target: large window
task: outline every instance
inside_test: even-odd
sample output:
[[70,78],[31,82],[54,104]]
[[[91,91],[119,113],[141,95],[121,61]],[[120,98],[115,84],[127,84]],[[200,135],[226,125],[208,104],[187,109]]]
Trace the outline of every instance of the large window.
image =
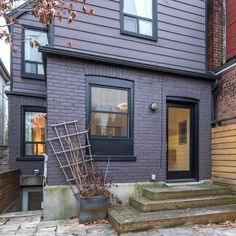
[[133,108],[132,103],[133,82],[118,80],[107,78],[99,78],[99,80],[94,77],[89,77],[89,102],[88,106],[89,120],[88,124],[90,131],[90,138],[92,145],[92,150],[95,157],[106,157],[110,156],[111,160],[115,157],[119,156],[122,158],[133,155],[133,137],[132,130],[133,125],[132,120],[132,112]]
[[45,109],[43,108],[35,108],[31,107],[33,108],[24,108],[24,120],[23,124],[24,140],[23,146],[24,145],[23,151],[24,149],[24,157],[38,157],[42,156],[45,152],[45,139],[46,131],[45,133],[46,121],[46,116]]
[[156,1],[154,0],[121,0],[121,13],[122,33],[124,33],[140,37],[147,38],[155,40],[156,38],[156,29],[157,25],[156,21],[156,16],[157,12],[156,7]]
[[34,47],[32,44],[35,40],[41,45],[39,46],[44,46],[48,44],[48,41],[47,32],[43,31],[36,30],[30,29],[25,29],[24,32],[24,43],[23,41],[24,48],[24,52],[23,71],[23,75],[30,76],[33,78],[37,77],[38,78],[44,78],[44,70],[42,57],[42,53],[38,51],[38,47]]

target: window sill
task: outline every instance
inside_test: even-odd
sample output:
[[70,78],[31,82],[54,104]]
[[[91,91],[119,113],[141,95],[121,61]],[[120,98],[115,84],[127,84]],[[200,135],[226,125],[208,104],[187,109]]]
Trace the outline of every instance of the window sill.
[[155,42],[157,42],[157,36],[155,34],[152,36],[145,35],[131,32],[127,31],[124,31],[123,29],[120,31],[121,35],[125,35],[129,36],[143,39],[148,40]]
[[42,161],[40,162],[44,161],[44,157],[19,157],[21,158],[16,158],[16,161]]
[[44,75],[42,76],[43,75],[31,74],[27,73],[23,73],[22,72],[21,77],[27,79],[31,79],[36,80],[34,79],[45,81],[45,76]]
[[123,162],[136,161],[136,156],[124,156],[126,155],[119,156],[113,155],[109,156],[105,155],[95,155],[97,156],[93,156],[95,162],[96,161],[108,161],[110,158],[110,161],[121,161]]

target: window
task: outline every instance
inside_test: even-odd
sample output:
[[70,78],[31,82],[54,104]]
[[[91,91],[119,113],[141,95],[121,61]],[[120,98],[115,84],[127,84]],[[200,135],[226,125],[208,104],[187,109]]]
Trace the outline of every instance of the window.
[[133,111],[132,100],[133,84],[132,82],[100,77],[98,81],[95,77],[89,77],[89,94],[88,113],[89,117],[88,124],[90,132],[90,141],[92,145],[92,152],[95,156],[95,160],[102,156],[105,157],[111,156],[111,160],[118,156],[122,158],[133,155],[133,119],[132,115]]
[[24,57],[23,70],[23,74],[30,76],[34,78],[36,77],[39,78],[44,78],[44,70],[42,57],[42,53],[38,51],[38,47],[31,47],[30,44],[31,41],[37,40],[41,46],[44,46],[48,44],[47,32],[43,31],[36,30],[30,29],[25,29],[24,32],[24,43],[23,41],[24,49]]
[[156,7],[156,1],[154,0],[121,0],[121,8],[122,13],[121,17],[122,29],[122,33],[128,34],[140,37],[156,40],[156,26],[157,28],[156,21],[156,16],[157,12]]
[[46,131],[45,133],[46,121],[46,116],[45,109],[43,108],[25,108],[24,111],[24,127],[23,125],[24,133],[24,157],[31,157],[42,156],[45,152],[45,139]]

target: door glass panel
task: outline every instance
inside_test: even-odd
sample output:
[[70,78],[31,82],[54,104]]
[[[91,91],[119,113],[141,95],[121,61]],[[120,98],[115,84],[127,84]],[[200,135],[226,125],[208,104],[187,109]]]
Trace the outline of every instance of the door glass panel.
[[186,108],[169,107],[168,110],[168,171],[190,171],[190,109]]

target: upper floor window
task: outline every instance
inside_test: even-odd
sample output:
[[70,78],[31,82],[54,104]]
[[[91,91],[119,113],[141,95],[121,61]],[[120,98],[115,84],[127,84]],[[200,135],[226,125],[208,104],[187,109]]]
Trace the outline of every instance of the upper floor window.
[[38,51],[38,47],[32,47],[32,43],[35,39],[40,45],[40,46],[44,46],[48,44],[47,32],[31,29],[25,29],[24,32],[24,43],[23,41],[24,47],[24,53],[23,70],[23,74],[29,76],[33,78],[37,77],[38,78],[44,78],[44,70],[42,57],[42,53]]
[[121,16],[122,28],[122,33],[129,34],[134,36],[146,38],[155,40],[156,38],[156,28],[157,26],[156,21],[157,23],[156,16],[156,1],[154,0],[121,0],[121,6],[122,12]]

